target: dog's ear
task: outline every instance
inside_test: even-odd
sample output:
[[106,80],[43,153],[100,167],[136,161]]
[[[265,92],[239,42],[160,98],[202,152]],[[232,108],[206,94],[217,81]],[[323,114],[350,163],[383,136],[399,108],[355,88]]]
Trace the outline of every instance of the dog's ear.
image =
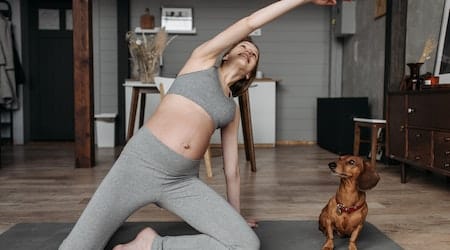
[[380,177],[376,171],[375,166],[366,161],[363,161],[364,169],[364,171],[359,175],[358,180],[358,188],[362,191],[371,189],[376,186],[380,178]]

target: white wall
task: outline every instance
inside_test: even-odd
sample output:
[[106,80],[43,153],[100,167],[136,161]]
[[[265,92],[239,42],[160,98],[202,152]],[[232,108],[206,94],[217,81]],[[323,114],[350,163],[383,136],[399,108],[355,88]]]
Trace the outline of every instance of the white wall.
[[94,64],[94,110],[95,114],[102,113],[118,113],[118,100],[117,85],[122,83],[117,82],[117,70],[118,66],[117,57],[117,17],[116,0],[94,0],[92,8],[93,8],[92,18],[93,26],[93,42]]
[[[17,85],[17,94],[19,101],[19,106],[20,106],[19,110],[13,112],[13,127],[14,125],[13,134],[14,144],[24,144],[24,129],[23,122],[24,124],[23,101],[23,85]],[[15,0],[13,1],[9,1],[11,5],[12,11],[12,16],[13,30],[15,37],[15,45],[18,51],[21,60],[21,45],[22,47],[21,40],[21,17],[20,0]]]

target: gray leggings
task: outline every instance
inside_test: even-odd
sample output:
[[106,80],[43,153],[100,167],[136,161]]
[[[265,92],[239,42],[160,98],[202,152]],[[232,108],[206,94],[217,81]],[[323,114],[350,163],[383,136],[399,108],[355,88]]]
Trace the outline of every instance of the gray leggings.
[[140,208],[150,203],[157,203],[162,207],[176,214],[201,233],[196,235],[156,237],[151,250],[170,249],[189,249],[202,250],[243,249],[248,250],[259,249],[259,240],[256,235],[237,211],[222,197],[200,180],[198,178],[199,161],[188,159],[173,151],[157,139],[145,126],[130,140],[109,172],[100,185],[74,227],[59,249],[96,250],[103,249],[112,235],[129,216]]

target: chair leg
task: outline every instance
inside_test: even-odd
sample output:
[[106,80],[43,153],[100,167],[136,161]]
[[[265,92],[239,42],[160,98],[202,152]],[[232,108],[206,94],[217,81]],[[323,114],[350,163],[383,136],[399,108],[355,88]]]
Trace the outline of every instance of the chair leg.
[[355,123],[354,126],[354,142],[353,151],[353,155],[357,156],[359,155],[360,147],[360,128],[358,123]]
[[377,142],[378,129],[377,126],[372,126],[371,131],[371,163],[374,168],[376,165],[377,147],[378,143]]
[[204,159],[206,171],[207,178],[208,176],[209,178],[213,176],[212,170],[211,157],[210,147],[208,145],[208,147],[204,155]]

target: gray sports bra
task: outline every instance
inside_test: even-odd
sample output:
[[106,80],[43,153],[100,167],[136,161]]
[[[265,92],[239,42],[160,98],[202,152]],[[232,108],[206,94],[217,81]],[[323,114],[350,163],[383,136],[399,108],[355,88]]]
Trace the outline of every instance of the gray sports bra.
[[205,70],[184,74],[177,77],[169,89],[167,94],[176,94],[187,98],[202,107],[210,116],[214,122],[216,128],[221,128],[228,124],[234,117],[236,108],[236,104],[232,97],[225,96],[218,76],[218,72],[216,67],[212,67]]

